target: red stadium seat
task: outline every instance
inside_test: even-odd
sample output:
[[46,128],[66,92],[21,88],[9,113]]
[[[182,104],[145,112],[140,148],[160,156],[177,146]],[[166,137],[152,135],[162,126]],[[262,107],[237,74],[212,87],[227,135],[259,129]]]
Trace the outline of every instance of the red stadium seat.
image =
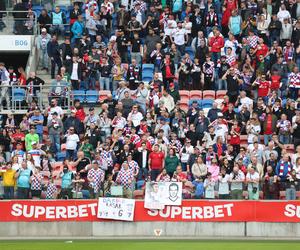
[[184,90],[179,90],[179,92],[181,99],[185,98],[185,96],[188,100],[190,97],[190,91]]
[[53,170],[56,171],[62,171],[63,169],[63,162],[56,162],[51,164]]
[[110,93],[111,95],[111,91],[107,90],[100,90],[99,93],[99,101],[103,101],[103,100],[107,99],[107,97]]
[[186,99],[182,100],[180,100],[180,108],[185,111],[188,111],[189,106],[188,105],[188,100]]
[[214,101],[215,97],[215,91],[210,90],[206,90],[202,92],[203,94],[203,99],[213,99]]
[[190,99],[202,99],[202,91],[198,90],[191,90],[190,93]]
[[220,90],[216,91],[216,99],[223,99],[227,92],[227,90]]
[[241,144],[248,144],[248,135],[242,135],[241,134],[240,139]]

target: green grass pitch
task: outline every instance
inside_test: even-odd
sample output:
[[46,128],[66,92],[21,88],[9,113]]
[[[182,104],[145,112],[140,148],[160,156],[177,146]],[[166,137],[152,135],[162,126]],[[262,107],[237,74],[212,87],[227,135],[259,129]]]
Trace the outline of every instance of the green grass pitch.
[[159,249],[164,250],[197,250],[201,249],[208,250],[273,250],[294,249],[292,250],[300,249],[300,241],[254,241],[240,240],[236,241],[222,240],[198,240],[140,240],[77,240],[67,241],[61,240],[47,241],[40,240],[42,241],[25,240],[19,241],[15,241],[0,241],[0,249],[5,250],[81,250],[85,249],[90,250],[155,250]]

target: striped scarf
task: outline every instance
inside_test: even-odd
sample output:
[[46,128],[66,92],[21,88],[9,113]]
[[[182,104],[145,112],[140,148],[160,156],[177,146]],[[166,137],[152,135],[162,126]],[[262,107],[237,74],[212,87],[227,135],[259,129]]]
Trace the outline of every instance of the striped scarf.
[[[279,176],[283,176],[284,174],[284,167],[285,169],[284,164],[286,162],[283,161],[280,162]],[[289,161],[288,164],[288,171],[287,175],[290,174],[291,170],[291,165]]]

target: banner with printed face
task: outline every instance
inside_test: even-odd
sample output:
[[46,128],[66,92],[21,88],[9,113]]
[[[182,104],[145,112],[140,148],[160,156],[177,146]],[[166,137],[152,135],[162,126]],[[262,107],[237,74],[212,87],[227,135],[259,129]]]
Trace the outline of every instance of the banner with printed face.
[[179,194],[182,194],[182,183],[180,182],[147,182],[146,185],[145,196],[145,200],[144,207],[148,209],[160,209],[158,210],[164,209],[166,205],[181,205],[182,201],[182,196]]
[[98,211],[97,216],[98,218],[107,219],[118,220],[129,221],[133,221],[134,217],[135,201],[134,199],[128,199],[120,198],[108,197],[106,198],[99,198],[98,203]]
[[[183,200],[182,205],[176,206],[167,206],[162,210],[148,209],[144,208],[144,201],[136,199],[133,218],[134,222],[152,221],[189,222],[287,222],[300,223],[300,201],[242,201],[220,200]],[[82,222],[87,221],[98,222],[105,221],[105,219],[97,218],[98,212],[98,204],[97,200],[13,200],[9,201],[0,201],[0,222],[32,222],[75,221]]]

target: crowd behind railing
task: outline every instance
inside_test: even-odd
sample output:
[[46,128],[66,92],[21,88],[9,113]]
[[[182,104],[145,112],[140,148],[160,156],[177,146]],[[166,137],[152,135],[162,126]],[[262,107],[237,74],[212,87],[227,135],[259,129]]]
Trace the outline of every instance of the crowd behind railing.
[[[49,106],[43,107],[38,102],[38,90],[29,86],[41,86],[36,77],[24,75],[21,69],[17,74],[0,62],[2,90],[2,100],[10,97],[8,91],[11,79],[15,77],[18,85],[26,85],[27,93],[36,92],[30,100],[27,114],[19,120],[11,114],[3,118],[3,132],[0,138],[2,149],[2,173],[5,198],[91,198],[114,195],[139,198],[143,197],[146,181],[170,181],[183,182],[183,198],[260,199],[295,199],[299,197],[300,165],[300,108],[299,103],[300,75],[299,71],[300,55],[300,1],[263,1],[209,0],[198,3],[171,1],[170,6],[162,1],[133,1],[127,6],[108,0],[102,2],[90,0],[83,4],[75,2],[73,6],[56,6],[49,12],[41,6],[20,5],[37,13],[41,33],[36,40],[42,70],[50,73],[54,85],[49,92]],[[71,99],[73,104],[68,114],[62,110]],[[119,194],[110,192],[114,186],[121,187]],[[59,37],[65,38],[63,42],[59,42]]]

